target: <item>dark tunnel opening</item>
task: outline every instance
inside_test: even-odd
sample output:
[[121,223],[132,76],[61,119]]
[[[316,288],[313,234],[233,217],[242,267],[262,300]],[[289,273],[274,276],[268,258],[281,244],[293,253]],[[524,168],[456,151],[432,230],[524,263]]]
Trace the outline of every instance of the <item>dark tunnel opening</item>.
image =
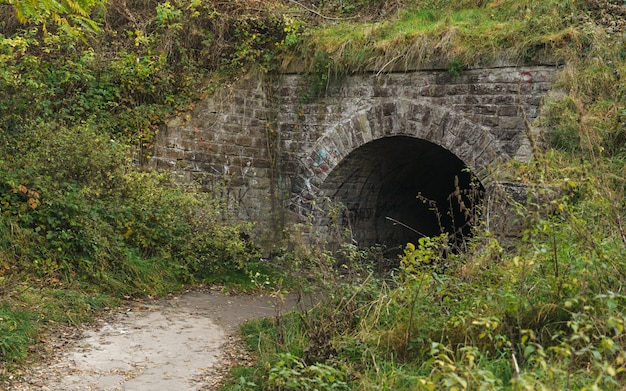
[[477,208],[482,202],[483,186],[460,159],[445,148],[421,139],[405,136],[393,136],[372,141],[353,151],[339,163],[326,179],[322,187],[324,194],[334,202],[343,204],[346,208],[341,223],[350,229],[354,238],[361,247],[383,244],[387,249],[401,249],[409,242],[416,243],[421,236],[435,236],[444,232],[448,233],[453,244],[459,244],[469,236]]

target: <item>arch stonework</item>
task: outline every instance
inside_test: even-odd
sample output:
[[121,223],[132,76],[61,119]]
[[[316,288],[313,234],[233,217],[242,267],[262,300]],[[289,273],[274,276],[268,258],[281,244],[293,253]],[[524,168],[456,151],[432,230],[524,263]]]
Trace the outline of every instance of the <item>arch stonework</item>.
[[[170,171],[183,181],[196,183],[220,196],[228,209],[228,218],[256,222],[259,232],[276,233],[292,221],[305,221],[324,195],[322,188],[329,174],[353,152],[378,140],[401,136],[427,141],[448,151],[462,161],[484,183],[489,182],[491,172],[500,162],[512,159],[527,160],[531,155],[527,125],[539,115],[540,102],[549,89],[557,71],[552,66],[473,69],[455,77],[444,70],[419,71],[404,73],[350,75],[329,85],[323,97],[306,99],[306,78],[296,74],[275,75],[269,79],[259,76],[250,76],[223,88],[199,104],[195,110],[170,122],[157,137],[152,163],[156,168]],[[275,235],[267,234],[268,244],[276,242]]]
[[[460,159],[482,180],[488,180],[488,171],[498,163],[511,159],[507,152],[502,149],[497,139],[487,127],[471,122],[459,114],[440,106],[428,106],[407,101],[391,103],[386,103],[364,109],[332,127],[316,142],[309,160],[314,166],[309,170],[319,176],[317,182],[323,182],[329,172],[344,158],[351,152],[369,142],[386,137],[407,136],[424,140],[445,148]],[[327,166],[323,169],[318,169],[323,164]]]
[[[362,167],[353,171],[347,178],[340,174],[331,180],[326,180],[348,156],[365,145],[379,140],[395,138],[404,136],[427,142],[444,149],[457,158],[482,182],[489,182],[489,171],[501,162],[509,160],[510,156],[500,147],[498,141],[488,128],[471,122],[461,115],[440,106],[429,106],[406,100],[391,102],[387,102],[364,108],[332,126],[315,143],[312,154],[307,160],[310,166],[301,168],[304,182],[294,188],[294,197],[289,206],[296,214],[301,222],[312,220],[317,227],[316,232],[325,231],[328,223],[326,199],[342,203],[346,209],[343,213],[343,225],[350,228],[354,239],[361,244],[370,245],[383,242],[391,247],[389,241],[403,242],[415,240],[412,231],[405,235],[389,233],[390,226],[397,226],[396,221],[400,221],[412,230],[419,230],[421,235],[437,234],[436,230],[426,231],[415,221],[407,220],[408,213],[395,212],[395,216],[379,216],[378,206],[382,184],[375,186],[372,182],[382,183],[385,179],[379,174],[368,172],[363,178]],[[411,198],[416,199],[419,191],[412,187],[413,193],[404,199],[404,203],[425,215],[430,213],[416,202],[412,205]],[[303,192],[308,196],[304,208],[301,201]],[[422,187],[424,192],[431,185],[426,183]],[[349,186],[351,190],[337,190],[344,186]],[[416,167],[411,171],[418,175],[419,171]],[[320,190],[313,192],[313,183]],[[455,191],[448,188],[447,195]],[[418,158],[413,164],[420,165]],[[346,195],[346,191],[357,195]],[[397,153],[411,153],[405,150]],[[455,181],[452,173],[450,181]],[[409,177],[406,181],[416,181]],[[431,221],[427,225],[437,224]]]

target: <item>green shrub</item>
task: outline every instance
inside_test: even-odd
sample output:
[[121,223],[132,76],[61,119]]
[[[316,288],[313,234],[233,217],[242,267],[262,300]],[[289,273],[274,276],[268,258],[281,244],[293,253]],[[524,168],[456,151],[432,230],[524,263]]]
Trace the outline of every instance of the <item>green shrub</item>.
[[[120,286],[120,281],[144,289],[147,285],[143,278],[151,280],[145,268],[155,271],[161,269],[160,275],[166,280],[180,279],[187,282],[230,270],[245,270],[247,261],[258,257],[257,249],[246,237],[247,226],[226,226],[218,222],[219,205],[206,194],[194,194],[175,184],[167,175],[140,171],[131,162],[128,146],[110,138],[95,126],[88,124],[70,128],[51,123],[34,125],[13,138],[14,142],[8,150],[11,160],[0,161],[0,199],[3,215],[38,237],[39,247],[31,249],[19,266],[40,276],[54,275],[67,281],[78,279],[111,286]],[[167,260],[169,267],[159,260]]]
[[316,364],[306,365],[297,357],[288,353],[279,355],[279,360],[272,365],[271,364],[265,385],[266,389],[271,390],[318,390],[322,391],[339,390],[348,390],[349,388],[346,382],[346,374],[344,370],[335,368],[324,364]]

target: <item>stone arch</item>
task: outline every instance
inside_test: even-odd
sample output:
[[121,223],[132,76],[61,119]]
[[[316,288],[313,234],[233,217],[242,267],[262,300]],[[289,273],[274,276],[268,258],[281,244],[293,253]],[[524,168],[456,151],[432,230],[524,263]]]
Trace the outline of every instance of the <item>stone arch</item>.
[[488,181],[489,170],[499,162],[509,160],[510,156],[504,150],[497,139],[487,127],[474,123],[462,115],[444,107],[412,102],[408,100],[393,100],[365,108],[351,115],[347,119],[329,126],[323,136],[318,139],[308,161],[312,163],[311,168],[318,178],[317,182],[321,183],[333,168],[352,151],[367,143],[381,138],[402,135],[422,139],[445,148],[464,162],[481,181]]
[[[342,223],[350,226],[358,243],[365,245],[380,243],[392,247],[401,246],[423,235],[430,236],[438,234],[442,229],[461,235],[467,234],[468,222],[463,216],[464,212],[458,202],[462,193],[462,202],[478,205],[491,167],[509,158],[489,129],[472,122],[462,115],[444,107],[418,103],[407,100],[389,100],[364,108],[329,126],[315,144],[313,151],[304,160],[299,177],[293,189],[300,207],[308,203],[301,211],[315,213],[314,205],[320,205],[325,198],[342,203],[347,207]],[[318,224],[323,227],[327,222],[323,213],[317,213]],[[433,204],[427,201],[433,201],[438,211],[432,212]],[[452,193],[459,190],[455,200]]]

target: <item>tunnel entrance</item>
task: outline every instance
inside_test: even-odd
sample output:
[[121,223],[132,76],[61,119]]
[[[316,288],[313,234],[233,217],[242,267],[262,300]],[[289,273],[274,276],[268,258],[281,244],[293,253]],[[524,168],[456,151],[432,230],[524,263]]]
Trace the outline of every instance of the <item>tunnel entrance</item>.
[[460,159],[443,147],[421,139],[405,136],[392,136],[366,143],[349,154],[330,172],[322,187],[324,193],[331,201],[343,204],[345,208],[342,218],[342,225],[349,227],[359,246],[384,245],[390,250],[403,248],[407,242],[415,243],[421,236],[435,236],[447,231],[457,244],[470,234],[474,213],[482,201],[483,186]]

